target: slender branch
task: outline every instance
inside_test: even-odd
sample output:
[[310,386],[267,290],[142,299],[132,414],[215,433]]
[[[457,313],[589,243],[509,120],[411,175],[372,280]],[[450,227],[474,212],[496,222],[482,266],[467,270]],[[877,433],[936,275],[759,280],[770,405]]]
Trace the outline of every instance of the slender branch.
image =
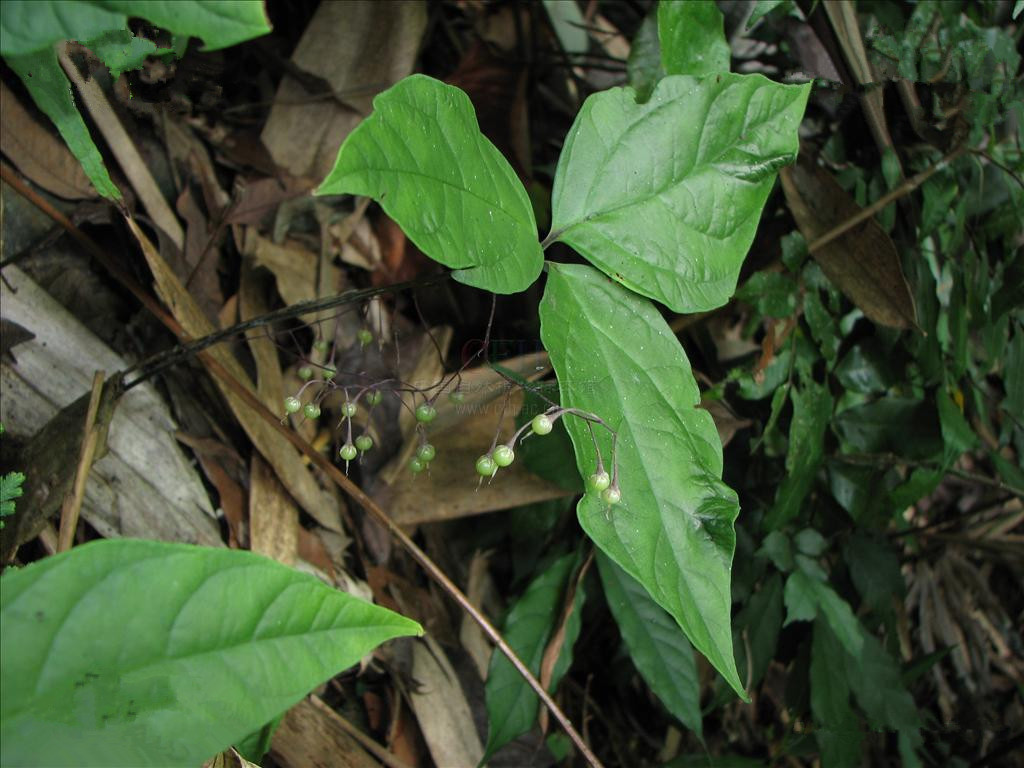
[[87,410],[78,464],[72,490],[62,505],[58,541],[57,552],[65,552],[71,548],[77,526],[80,511],[84,498],[86,483],[94,460],[98,437],[94,427],[106,376],[103,371],[95,371],[91,395]]
[[450,273],[439,273],[419,280],[388,286],[349,291],[332,296],[300,302],[241,322],[203,337],[157,354],[133,366],[127,372],[139,371],[138,375],[125,386],[129,388],[165,369],[213,345],[249,330],[339,306],[362,303],[375,296],[402,291],[410,288],[437,284],[447,279]]
[[959,147],[934,165],[908,179],[899,186],[859,212],[859,213],[843,222],[808,245],[808,251],[813,253],[868,219],[894,201],[903,197],[913,191],[938,171],[944,169],[957,157],[965,151],[965,147]]

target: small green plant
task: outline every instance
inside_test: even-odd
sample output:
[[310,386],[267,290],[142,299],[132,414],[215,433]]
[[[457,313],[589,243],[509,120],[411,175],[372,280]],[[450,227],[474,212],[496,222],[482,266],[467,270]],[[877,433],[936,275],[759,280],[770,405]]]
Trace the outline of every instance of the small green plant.
[[[24,495],[22,486],[25,480],[24,474],[20,472],[11,472],[0,477],[0,530],[5,524],[2,518],[15,514],[15,500]],[[0,423],[0,436],[4,431],[4,427]]]
[[[778,169],[796,157],[798,127],[810,87],[774,83],[761,76],[730,74],[720,14],[706,3],[670,5],[661,19],[665,76],[642,104],[632,88],[616,88],[588,97],[565,140],[552,193],[551,232],[540,242],[531,199],[508,163],[479,130],[471,103],[461,90],[420,74],[407,78],[374,99],[374,112],[347,138],[319,194],[363,194],[376,200],[425,254],[453,269],[455,280],[499,294],[523,291],[547,269],[546,287],[540,309],[541,337],[555,367],[580,474],[597,473],[578,507],[579,521],[598,547],[642,584],[740,695],[745,696],[735,665],[730,626],[730,574],[738,506],[735,494],[721,480],[721,445],[709,414],[695,408],[700,396],[685,355],[651,299],[680,312],[705,311],[728,301]],[[514,438],[479,457],[475,469],[483,479],[514,461]],[[593,266],[545,262],[545,251],[558,242],[572,247]],[[429,401],[415,409],[418,421],[429,424],[435,410]],[[712,44],[713,56],[680,57],[682,49],[699,52]],[[542,435],[551,425],[541,419],[533,431]],[[610,476],[601,457],[612,457]],[[702,6],[696,17],[687,6]]]

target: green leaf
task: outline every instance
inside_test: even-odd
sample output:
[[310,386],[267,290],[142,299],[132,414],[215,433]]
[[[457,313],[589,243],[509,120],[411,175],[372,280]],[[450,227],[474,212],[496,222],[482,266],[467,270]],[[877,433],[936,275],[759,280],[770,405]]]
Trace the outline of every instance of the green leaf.
[[[87,176],[99,194],[111,200],[121,200],[121,192],[110,178],[101,156],[74,102],[70,84],[59,63],[56,51],[52,47],[36,52],[17,55],[3,55],[9,65],[20,77],[39,108],[52,120],[68,147],[81,164]],[[0,8],[6,8],[6,4],[0,4]]]
[[662,63],[666,73],[673,75],[693,75],[698,76],[729,71],[730,59],[730,49],[724,33],[724,19],[714,0],[661,0],[658,5],[658,28]]
[[598,551],[597,562],[608,605],[619,627],[623,640],[638,671],[668,711],[699,736],[703,733],[700,702],[700,684],[692,647],[681,634],[677,623],[652,599],[643,586],[605,555]]
[[[25,480],[24,474],[20,472],[12,472],[0,477],[0,518],[13,515],[15,511],[15,504],[14,499],[20,498],[24,492],[22,486]],[[0,519],[0,529],[4,528],[4,521]]]
[[345,139],[333,169],[316,194],[355,194],[373,197],[421,250],[437,262],[456,269],[454,277],[465,284],[502,294],[524,291],[539,275],[543,262],[532,205],[526,191],[506,159],[480,132],[473,107],[467,95],[461,90],[424,75],[412,75],[374,98],[374,112]]
[[795,311],[797,302],[797,284],[790,275],[774,271],[763,270],[754,274],[736,291],[735,298],[744,301],[756,309],[759,314],[774,318],[787,318]]
[[956,460],[962,453],[975,449],[978,444],[977,436],[960,409],[942,386],[936,393],[935,399],[938,411],[941,430],[947,453],[947,460]]
[[904,581],[900,571],[900,563],[898,554],[884,538],[871,536],[858,529],[843,546],[844,558],[849,568],[852,579],[866,606],[874,610],[886,608],[894,597],[901,598],[904,590]]
[[[722,482],[722,448],[710,413],[697,407],[700,395],[684,352],[656,307],[586,266],[551,264],[540,310],[542,338],[558,377],[563,405],[599,415],[617,434],[617,461],[622,503],[611,510],[591,493],[580,500],[576,511],[583,528],[604,552],[646,588],[654,600],[673,616],[694,646],[702,652],[740,696],[744,696],[732,652],[730,580],[738,505],[735,493]],[[569,417],[567,425],[582,476],[593,472],[597,463],[590,429],[580,419]],[[611,439],[606,430],[595,427],[594,434],[605,462],[611,459]]]
[[763,528],[768,531],[777,529],[798,515],[804,500],[810,491],[824,456],[824,437],[832,412],[832,399],[827,387],[812,380],[801,381],[801,386],[792,391],[793,417],[789,432],[790,442],[786,457],[786,474],[778,490],[774,505],[763,521]]
[[682,313],[708,310],[724,304],[734,291],[740,265],[752,241],[763,206],[779,168],[795,158],[798,147],[797,130],[811,86],[783,86],[758,75],[743,76],[725,73],[706,77],[668,76],[658,83],[648,103],[637,104],[632,88],[615,88],[592,95],[585,102],[569,132],[559,160],[553,192],[552,231],[547,240],[559,240],[570,245],[601,270],[630,289],[657,300]]
[[[544,653],[561,613],[568,581],[579,560],[578,554],[573,553],[561,557],[533,580],[509,612],[505,622],[505,639],[534,675],[539,675]],[[481,765],[501,747],[529,730],[536,721],[540,700],[503,653],[496,651],[492,654],[485,689],[489,726],[489,735]],[[574,598],[574,608],[567,625],[564,642],[552,677],[550,691],[554,690],[571,661],[572,648],[580,629],[583,594],[582,583]]]
[[917,399],[891,396],[841,411],[832,421],[833,428],[848,452],[880,453],[889,452],[915,459],[933,458],[942,452],[942,440],[936,410],[931,404]]
[[0,54],[6,57],[35,53],[51,47],[57,41],[74,40],[86,43],[110,31],[127,29],[128,18],[140,17],[177,34],[202,38],[205,51],[221,49],[271,32],[261,0],[237,0],[228,3],[217,0],[149,0],[141,4],[133,0],[78,0],[71,4],[63,0],[5,0],[0,9]]
[[1012,17],[1015,21],[1024,11],[1024,0],[1016,0],[1012,13]]
[[[742,679],[749,681],[750,687],[756,687],[764,676],[777,648],[779,635],[782,628],[783,590],[781,576],[776,573],[770,576],[761,589],[754,593],[737,616],[735,622],[738,628],[742,627],[746,633],[747,644],[743,642],[742,636],[733,637],[736,644],[738,665]],[[748,643],[750,651],[750,670],[747,669],[747,656],[745,651]]]
[[850,703],[850,689],[843,660],[844,650],[827,622],[819,618],[814,622],[810,670],[811,694],[811,710],[816,723],[815,737],[821,748],[823,768],[853,768],[861,763],[861,745],[863,735],[859,727],[859,720]]
[[777,530],[773,530],[766,535],[757,554],[768,557],[781,572],[789,572],[795,567],[793,555],[792,544],[788,536]]
[[645,17],[633,40],[627,64],[628,84],[637,92],[637,102],[647,102],[656,84],[665,74],[661,64],[660,45],[658,35],[657,11],[654,10]]
[[17,570],[9,569],[0,580],[0,605],[3,697],[0,701],[0,759],[6,765],[198,765],[287,709],[319,683],[355,663],[378,644],[398,636],[423,634],[417,623],[333,589],[310,576],[249,552],[126,539],[96,541]]
[[863,642],[863,631],[859,622],[849,606],[829,585],[810,576],[801,570],[796,570],[788,577],[784,591],[784,597],[787,610],[786,626],[795,621],[812,621],[819,615],[827,621],[843,646],[849,653],[855,656],[860,653]]
[[143,65],[146,57],[156,52],[157,48],[153,41],[135,36],[127,29],[109,31],[90,41],[89,47],[104,63],[110,70],[112,77],[117,78],[121,73],[139,68]]
[[916,732],[921,724],[919,710],[913,698],[903,684],[899,665],[874,636],[862,631],[862,645],[860,653],[851,653],[848,648],[843,657],[846,667],[846,675],[858,703],[867,715],[872,727],[908,731],[916,738]]

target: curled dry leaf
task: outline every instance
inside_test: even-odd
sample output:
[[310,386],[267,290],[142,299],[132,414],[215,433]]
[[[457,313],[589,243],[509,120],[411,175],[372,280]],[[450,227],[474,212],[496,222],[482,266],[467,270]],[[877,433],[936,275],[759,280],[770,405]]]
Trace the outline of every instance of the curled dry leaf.
[[[816,250],[812,254],[828,278],[870,319],[879,324],[898,329],[917,327],[914,301],[902,269],[897,249],[891,239],[874,219],[870,219]],[[861,209],[830,174],[803,155],[798,163],[783,169],[780,174],[787,203],[806,241],[810,243],[859,213]]]

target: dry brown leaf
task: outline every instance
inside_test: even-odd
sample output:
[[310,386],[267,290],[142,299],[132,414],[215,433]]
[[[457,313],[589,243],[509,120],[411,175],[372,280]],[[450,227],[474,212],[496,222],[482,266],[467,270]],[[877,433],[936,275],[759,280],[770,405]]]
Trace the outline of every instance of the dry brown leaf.
[[233,478],[221,463],[222,459],[232,453],[217,440],[210,438],[196,438],[178,430],[174,435],[177,440],[193,450],[206,477],[217,490],[221,507],[228,522],[229,530],[229,543],[233,548],[243,546],[247,540],[246,531],[246,491]]
[[[313,476],[304,464],[298,452],[258,414],[254,412],[225,384],[215,377],[215,381],[241,425],[255,446],[273,467],[277,475],[298,503],[321,524],[333,530],[341,530],[340,512],[337,498],[320,488]],[[140,245],[156,282],[157,292],[187,334],[193,338],[200,338],[213,332],[214,328],[205,318],[195,302],[170,270],[153,245],[132,219],[128,217],[127,224]],[[248,375],[224,345],[214,345],[207,352],[242,385],[252,387]]]
[[[902,270],[898,253],[891,239],[874,219],[869,219],[812,253],[828,278],[870,319],[879,324],[900,329],[917,327],[914,301]],[[797,164],[782,169],[780,176],[788,205],[806,241],[810,243],[859,213],[861,209],[830,174],[811,160],[801,159]]]
[[[282,299],[289,305],[315,298],[317,294],[316,282],[318,254],[294,242],[289,242],[279,245],[260,235],[254,227],[235,227],[235,233],[240,234],[239,249],[245,256],[251,257],[255,265],[264,267],[273,273]],[[345,280],[338,269],[331,266],[328,273],[335,290],[327,293],[338,292]]]
[[711,413],[723,447],[729,444],[738,430],[748,427],[753,422],[749,419],[739,419],[721,400],[702,400],[700,407]]
[[304,699],[289,710],[282,719],[272,738],[270,754],[283,768],[309,768],[313,767],[334,768],[380,768],[378,764],[342,726],[324,710],[313,705],[308,699]]
[[441,766],[476,766],[483,755],[483,746],[477,734],[471,710],[465,694],[458,682],[458,676],[440,645],[428,635],[413,642],[413,677],[419,685],[408,697],[435,765]]
[[426,4],[417,0],[381,3],[373,0],[320,3],[292,56],[292,63],[305,71],[326,81],[338,98],[308,92],[291,77],[283,78],[261,136],[274,162],[297,177],[324,179],[333,166],[339,148],[347,135],[372,110],[372,97],[412,72],[427,20]]
[[298,533],[300,529],[297,508],[267,463],[258,455],[253,455],[250,481],[249,514],[250,538],[250,549],[287,565],[294,565],[298,556]]
[[[593,561],[593,552],[591,552],[566,591],[563,600],[563,608],[558,625],[550,640],[545,648],[541,663],[539,681],[545,690],[550,690],[553,672],[564,645],[566,629],[575,607],[574,603],[576,594],[587,572]],[[547,707],[541,707],[538,721],[542,733],[546,733],[549,721],[549,713]]]
[[244,179],[236,183],[236,193],[235,200],[226,217],[226,223],[258,226],[267,218],[275,214],[280,204],[285,201],[294,199],[308,194],[311,185],[309,181],[285,177],[284,179],[272,178]]
[[55,132],[34,117],[7,86],[0,81],[0,149],[23,175],[47,191],[64,199],[73,200],[91,199],[98,196],[78,161]]

